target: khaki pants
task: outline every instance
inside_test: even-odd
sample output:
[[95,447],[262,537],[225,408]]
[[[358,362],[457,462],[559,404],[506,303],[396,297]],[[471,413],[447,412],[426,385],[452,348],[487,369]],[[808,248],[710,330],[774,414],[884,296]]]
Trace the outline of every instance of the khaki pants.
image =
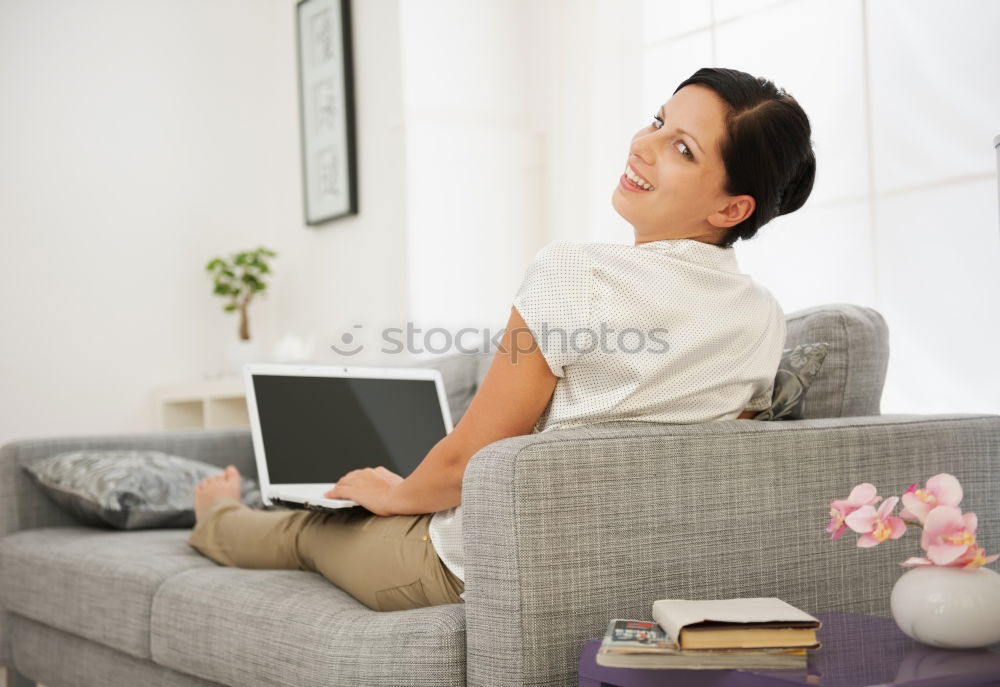
[[233,498],[219,498],[212,503],[197,522],[188,540],[190,546],[213,561],[226,566],[259,569],[295,569],[317,572],[372,610],[393,611],[464,602],[459,596],[464,590],[464,584],[442,562],[429,538],[428,529],[432,514],[380,516],[358,507],[331,511],[254,509]]

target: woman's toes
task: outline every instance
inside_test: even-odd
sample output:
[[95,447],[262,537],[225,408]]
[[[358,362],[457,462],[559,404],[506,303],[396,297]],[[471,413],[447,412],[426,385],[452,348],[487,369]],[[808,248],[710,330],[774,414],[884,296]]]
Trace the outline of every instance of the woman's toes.
[[240,483],[237,471],[233,477],[227,468],[226,474],[218,475],[212,475],[201,482],[195,489],[195,509],[196,521],[200,519],[206,508],[219,498],[230,498],[239,501],[241,497]]

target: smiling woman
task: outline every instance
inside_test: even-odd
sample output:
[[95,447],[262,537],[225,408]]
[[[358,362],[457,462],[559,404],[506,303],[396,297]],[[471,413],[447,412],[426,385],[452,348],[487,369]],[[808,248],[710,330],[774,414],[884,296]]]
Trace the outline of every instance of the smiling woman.
[[816,166],[808,117],[794,98],[768,80],[731,69],[703,68],[681,83],[648,124],[633,136],[625,171],[612,197],[613,207],[636,228],[637,243],[665,239],[688,238],[724,247],[753,237],[761,227],[775,217],[800,209],[812,191]]

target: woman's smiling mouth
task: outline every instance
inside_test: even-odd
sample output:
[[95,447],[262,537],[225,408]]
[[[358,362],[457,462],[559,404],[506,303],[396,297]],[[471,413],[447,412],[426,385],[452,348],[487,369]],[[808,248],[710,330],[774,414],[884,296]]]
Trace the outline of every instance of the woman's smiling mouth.
[[628,190],[635,191],[650,191],[655,188],[649,182],[639,175],[627,164],[625,172],[622,176],[620,182],[622,186]]

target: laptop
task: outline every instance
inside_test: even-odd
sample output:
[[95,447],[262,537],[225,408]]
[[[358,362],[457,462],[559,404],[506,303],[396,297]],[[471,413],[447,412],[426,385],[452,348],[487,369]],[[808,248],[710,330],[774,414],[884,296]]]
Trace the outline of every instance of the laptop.
[[382,466],[406,478],[437,443],[453,429],[442,374],[434,368],[252,363],[243,366],[249,418],[262,502],[266,506],[276,505],[313,510],[331,510],[361,505],[352,500],[323,497],[339,479],[352,470]]

